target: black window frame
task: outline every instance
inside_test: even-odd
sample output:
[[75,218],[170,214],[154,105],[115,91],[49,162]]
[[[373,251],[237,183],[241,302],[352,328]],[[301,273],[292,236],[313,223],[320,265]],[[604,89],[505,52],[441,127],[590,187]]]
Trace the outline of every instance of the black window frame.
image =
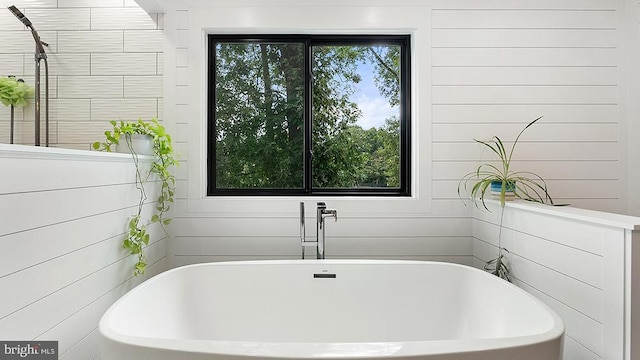
[[[411,130],[412,126],[411,99],[411,35],[383,35],[379,34],[367,35],[326,35],[304,34],[287,35],[283,34],[209,34],[207,38],[208,42],[207,103],[207,196],[359,196],[382,196],[405,197],[411,196]],[[304,188],[286,189],[269,188],[225,189],[216,188],[216,127],[215,108],[216,44],[225,42],[246,43],[268,42],[289,43],[305,43],[305,51],[304,138]],[[312,139],[312,98],[311,85],[312,47],[318,45],[364,45],[399,45],[401,50],[400,109],[400,186],[396,188],[312,188],[312,153],[311,149]]]

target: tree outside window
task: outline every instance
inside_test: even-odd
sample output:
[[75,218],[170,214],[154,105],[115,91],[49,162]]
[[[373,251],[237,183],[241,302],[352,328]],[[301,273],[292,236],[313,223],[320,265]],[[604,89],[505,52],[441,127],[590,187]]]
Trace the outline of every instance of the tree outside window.
[[209,114],[208,195],[301,194],[408,195],[410,173],[409,165],[409,36],[261,36],[260,40],[249,36],[209,36]]

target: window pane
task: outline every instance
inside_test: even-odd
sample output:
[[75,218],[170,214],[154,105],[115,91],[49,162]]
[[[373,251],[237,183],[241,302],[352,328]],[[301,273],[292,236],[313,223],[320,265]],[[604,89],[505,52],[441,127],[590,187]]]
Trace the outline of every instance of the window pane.
[[312,172],[313,186],[317,188],[333,189],[400,188],[400,50],[400,46],[382,45],[360,46],[317,46],[313,46],[312,141],[313,153]]
[[215,188],[220,189],[288,189],[304,187],[304,130],[303,126],[304,110],[304,43],[269,43],[245,42],[241,43],[217,43],[215,49],[215,172]]

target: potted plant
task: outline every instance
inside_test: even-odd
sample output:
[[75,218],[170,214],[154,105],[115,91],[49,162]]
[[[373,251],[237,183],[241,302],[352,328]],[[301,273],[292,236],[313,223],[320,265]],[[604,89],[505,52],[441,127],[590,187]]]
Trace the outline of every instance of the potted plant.
[[[127,235],[123,241],[123,246],[133,254],[138,256],[138,261],[134,267],[134,275],[143,275],[147,265],[143,247],[149,244],[149,235],[147,229],[147,225],[141,222],[141,214],[144,203],[147,199],[146,192],[144,185],[151,174],[156,174],[161,184],[161,190],[157,200],[156,210],[151,219],[152,224],[158,222],[166,233],[167,231],[165,227],[172,220],[165,215],[174,201],[175,187],[175,178],[168,169],[172,166],[177,166],[178,162],[175,157],[171,137],[156,119],[146,122],[140,119],[132,122],[110,120],[113,130],[105,132],[106,141],[102,142],[94,142],[92,146],[95,150],[112,151],[112,146],[120,146],[122,141],[133,157],[136,168],[136,176],[135,183],[140,195],[137,212],[129,221]],[[143,135],[149,138],[152,145],[154,159],[148,172],[143,175],[139,165],[139,155],[140,148],[135,143],[135,135]]]
[[10,106],[11,110],[10,115],[10,143],[13,144],[14,128],[14,116],[16,107],[21,107],[27,104],[27,98],[34,96],[34,89],[29,86],[21,79],[16,79],[13,75],[6,78],[0,78],[0,102],[6,106]]
[[479,202],[488,211],[485,201],[487,190],[499,199],[501,208],[498,242],[499,251],[497,257],[485,263],[485,269],[500,277],[509,281],[509,269],[505,262],[504,253],[509,251],[501,246],[501,240],[505,202],[510,199],[517,198],[536,202],[553,204],[553,200],[549,194],[546,182],[541,176],[529,171],[513,171],[511,167],[513,155],[517,144],[524,131],[530,127],[543,117],[539,117],[526,125],[520,132],[514,141],[510,149],[506,148],[503,141],[497,136],[493,136],[490,141],[473,140],[491,150],[498,158],[498,163],[490,162],[480,164],[475,170],[464,175],[459,182],[457,190],[459,198],[464,201],[462,193],[470,190],[470,197],[477,207]]

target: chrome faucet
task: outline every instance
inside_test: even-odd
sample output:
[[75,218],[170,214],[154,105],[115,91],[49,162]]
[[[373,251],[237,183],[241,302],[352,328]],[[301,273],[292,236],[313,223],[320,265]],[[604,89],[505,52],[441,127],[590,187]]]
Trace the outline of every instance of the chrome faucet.
[[318,202],[317,205],[317,259],[325,259],[325,218],[333,217],[337,222],[337,210],[333,209],[327,209],[325,202]]
[[302,248],[302,259],[304,259],[305,251],[305,247],[317,247],[317,259],[325,259],[325,218],[332,217],[337,221],[337,210],[334,209],[328,210],[324,202],[317,202],[317,236],[315,241],[306,241],[305,220],[305,213],[304,202],[300,202],[300,237]]

